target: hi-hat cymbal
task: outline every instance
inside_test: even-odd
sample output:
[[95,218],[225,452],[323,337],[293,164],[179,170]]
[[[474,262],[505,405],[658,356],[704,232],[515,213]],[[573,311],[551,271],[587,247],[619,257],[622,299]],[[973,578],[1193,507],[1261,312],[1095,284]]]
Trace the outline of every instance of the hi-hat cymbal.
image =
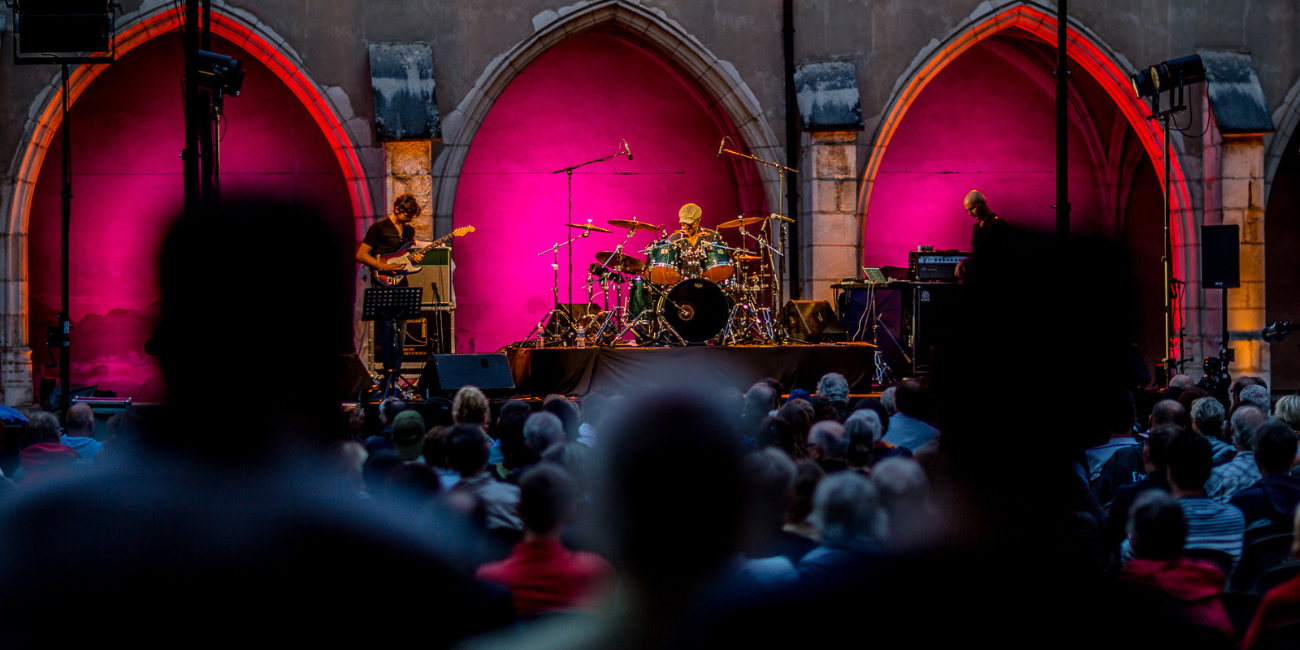
[[762,222],[764,218],[758,217],[742,217],[740,218],[722,223],[717,226],[719,228],[730,228],[744,226]]
[[597,261],[611,268],[627,273],[639,273],[645,268],[645,262],[641,260],[627,255],[608,251],[596,253]]
[[616,220],[608,220],[607,223],[613,226],[621,228],[627,228],[632,230],[651,231],[657,231],[661,227],[650,224],[641,222],[634,220],[614,219]]
[[580,229],[597,232],[607,233],[611,233],[612,231],[608,229],[590,224],[565,224],[571,228]]

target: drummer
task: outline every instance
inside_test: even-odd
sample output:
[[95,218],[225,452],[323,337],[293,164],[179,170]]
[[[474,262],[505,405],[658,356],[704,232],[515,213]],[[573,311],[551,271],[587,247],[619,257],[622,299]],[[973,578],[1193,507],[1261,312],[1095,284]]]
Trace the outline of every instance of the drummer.
[[683,248],[699,248],[705,244],[718,243],[723,241],[716,231],[701,228],[700,223],[702,216],[702,209],[694,203],[688,203],[679,209],[679,222],[682,228],[669,236],[669,241],[674,243]]

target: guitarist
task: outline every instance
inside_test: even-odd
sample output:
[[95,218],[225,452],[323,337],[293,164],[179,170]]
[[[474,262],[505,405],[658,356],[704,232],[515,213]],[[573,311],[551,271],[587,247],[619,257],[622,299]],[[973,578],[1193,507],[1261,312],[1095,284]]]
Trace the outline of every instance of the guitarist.
[[[395,198],[392,215],[370,226],[356,253],[356,260],[376,271],[394,271],[402,269],[401,265],[382,262],[377,256],[394,254],[405,245],[414,242],[415,230],[410,224],[421,212],[421,207],[415,197],[408,192]],[[384,389],[395,388],[394,379],[402,365],[402,343],[397,336],[400,331],[404,336],[405,322],[378,320],[375,324],[377,342],[381,349],[385,374]],[[406,286],[405,277],[387,286]]]

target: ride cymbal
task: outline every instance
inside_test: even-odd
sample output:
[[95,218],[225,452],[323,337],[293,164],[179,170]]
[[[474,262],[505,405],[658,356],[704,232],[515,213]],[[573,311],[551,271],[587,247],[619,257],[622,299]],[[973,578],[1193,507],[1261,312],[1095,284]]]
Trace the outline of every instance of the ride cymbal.
[[655,231],[660,230],[660,227],[655,225],[641,222],[634,220],[616,219],[607,221],[608,224],[620,228],[627,228],[632,230],[649,231]]
[[762,222],[764,218],[758,217],[743,217],[722,223],[717,226],[719,228],[730,228],[744,226]]
[[612,231],[608,229],[590,224],[566,224],[568,228],[580,229],[597,232],[607,233],[611,233]]

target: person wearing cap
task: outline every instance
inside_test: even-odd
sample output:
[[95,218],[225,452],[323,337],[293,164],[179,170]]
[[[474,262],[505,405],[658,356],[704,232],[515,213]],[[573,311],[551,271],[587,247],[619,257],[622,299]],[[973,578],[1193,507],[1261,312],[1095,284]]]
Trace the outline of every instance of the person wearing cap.
[[670,242],[680,242],[678,245],[688,248],[697,248],[706,243],[720,242],[721,239],[716,231],[701,228],[702,209],[697,204],[687,203],[679,211],[679,222],[682,228],[669,237]]
[[423,452],[424,440],[426,431],[423,417],[417,412],[413,410],[406,410],[397,415],[393,422],[392,429],[392,440],[398,455],[406,462],[424,463]]

